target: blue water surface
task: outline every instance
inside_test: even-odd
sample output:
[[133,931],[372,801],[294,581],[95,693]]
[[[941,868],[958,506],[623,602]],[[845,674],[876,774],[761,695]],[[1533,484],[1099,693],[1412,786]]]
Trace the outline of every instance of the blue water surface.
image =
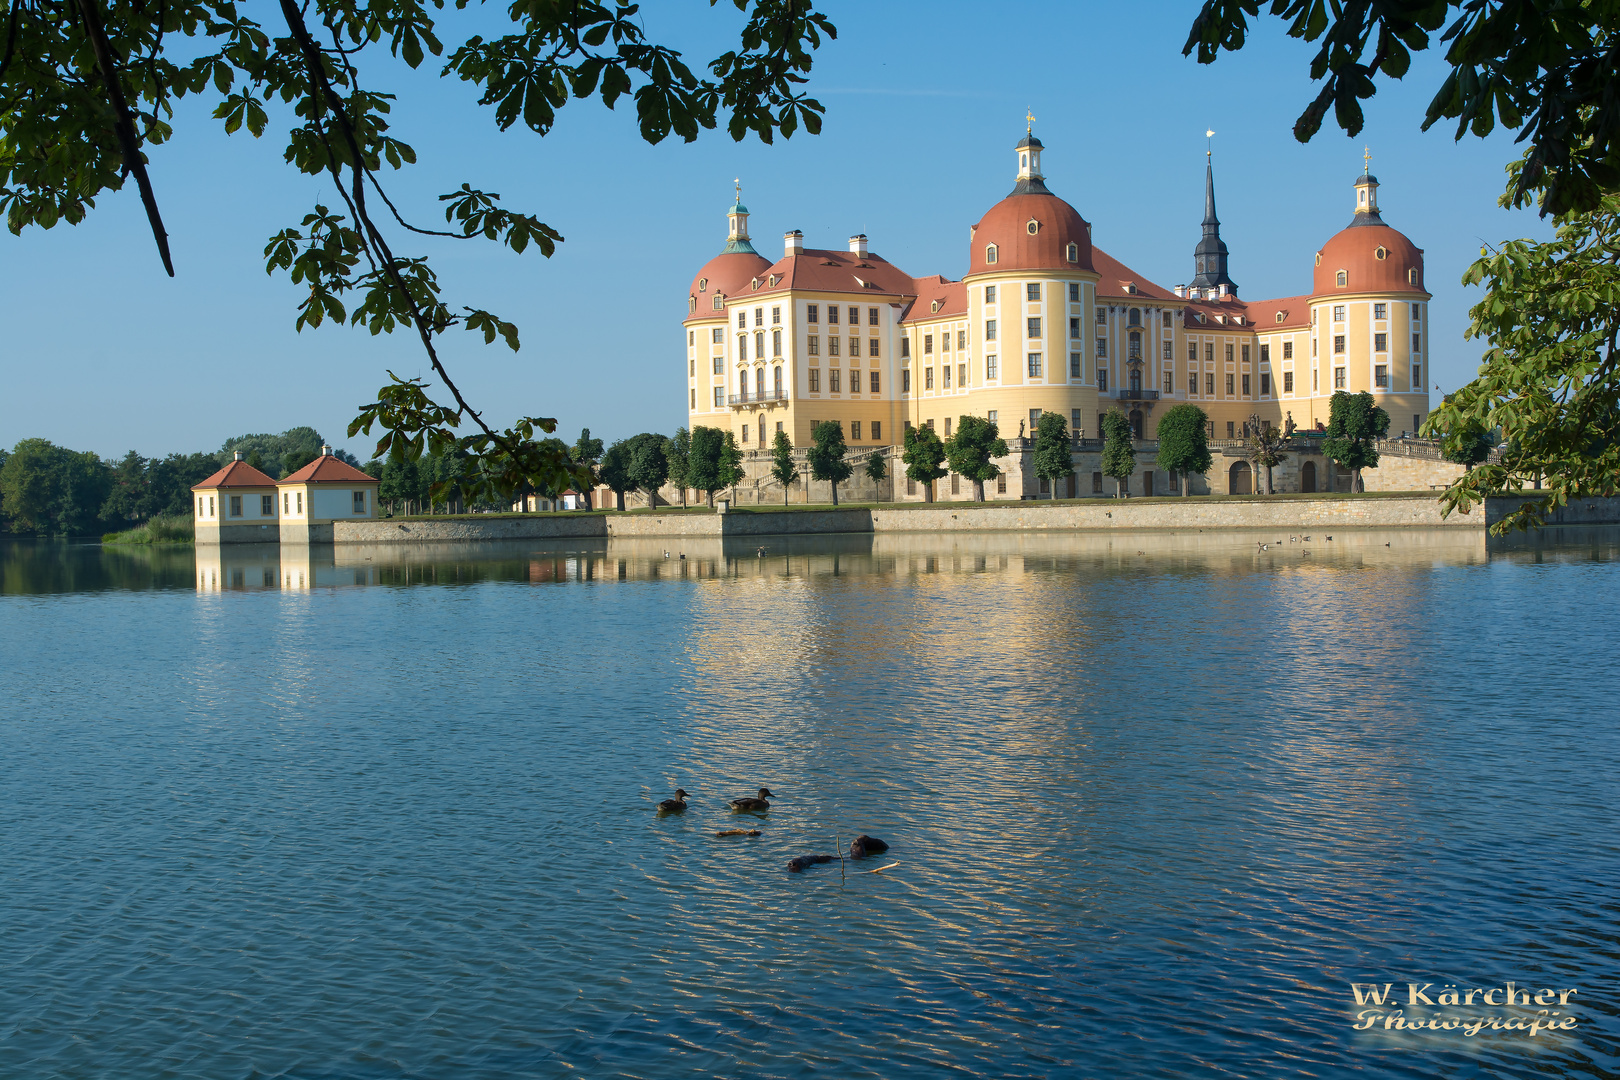
[[[1415,531],[1321,537],[844,537],[661,551],[661,544],[139,553],[40,543],[0,548],[0,1078],[45,1078],[987,1077],[1614,1076],[1619,1072],[1616,777],[1620,756],[1620,533],[1568,530],[1508,546]],[[1574,988],[1575,1030],[1550,1034],[1358,1031],[1351,982],[1433,985]],[[787,872],[791,856],[834,852],[864,831],[892,845],[879,860]],[[777,794],[768,815],[734,816],[726,803],[765,784]],[[652,812],[678,785],[693,794],[685,815]],[[742,823],[761,836],[717,838]]]

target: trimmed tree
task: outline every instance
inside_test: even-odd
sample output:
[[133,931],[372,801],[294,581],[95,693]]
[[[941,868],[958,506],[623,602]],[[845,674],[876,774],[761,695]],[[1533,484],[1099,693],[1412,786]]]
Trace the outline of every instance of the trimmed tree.
[[[1465,473],[1470,472],[1477,466],[1487,461],[1497,442],[1494,432],[1486,427],[1477,417],[1467,416],[1455,429],[1439,434],[1442,455],[1447,461],[1465,465]],[[1451,407],[1454,395],[1446,395],[1443,399],[1443,406]]]
[[801,476],[793,456],[793,446],[786,432],[778,430],[775,434],[773,442],[771,476],[782,484],[784,492],[784,506],[788,505],[790,488]]
[[720,429],[700,426],[692,428],[687,480],[693,488],[705,493],[709,506],[713,507],[715,492],[724,488],[726,484],[720,479],[720,462],[724,444],[724,434]]
[[1033,463],[1037,477],[1048,481],[1053,499],[1057,499],[1057,484],[1060,479],[1074,474],[1072,447],[1066,421],[1060,412],[1046,411],[1039,416],[1035,425]]
[[664,449],[666,459],[668,463],[668,481],[680,488],[681,504],[683,508],[687,508],[688,476],[690,464],[690,434],[687,428],[683,426],[677,428],[673,437],[666,441]]
[[984,484],[1002,474],[1000,468],[992,463],[993,458],[1008,455],[1006,442],[1000,437],[997,425],[985,418],[963,415],[959,419],[956,431],[944,444],[950,470],[972,481],[976,503],[985,501]]
[[1280,429],[1262,426],[1252,425],[1247,440],[1250,459],[1257,469],[1264,468],[1264,495],[1274,495],[1273,474],[1273,467],[1283,462],[1288,456],[1282,450],[1285,438]]
[[1352,491],[1363,491],[1362,469],[1378,466],[1379,458],[1376,441],[1387,433],[1390,422],[1388,414],[1376,405],[1371,394],[1365,391],[1353,395],[1340,390],[1330,398],[1330,419],[1322,445],[1323,453],[1332,461],[1351,472]]
[[737,443],[734,432],[728,429],[724,431],[719,456],[717,476],[723,488],[732,488],[743,481],[746,475],[742,465],[743,453]]
[[813,443],[808,454],[812,480],[831,482],[833,506],[838,506],[837,484],[847,479],[853,471],[853,466],[845,460],[847,448],[842,427],[838,421],[828,420],[817,423],[812,430]]
[[669,467],[664,448],[667,438],[655,433],[642,433],[631,438],[628,443],[629,455],[628,469],[633,488],[646,494],[649,509],[657,506],[657,493],[668,479]]
[[1181,475],[1182,496],[1190,495],[1190,478],[1192,474],[1206,475],[1214,464],[1208,441],[1208,416],[1202,409],[1193,404],[1181,404],[1172,407],[1161,418],[1156,431],[1159,446],[1157,460],[1159,467]]
[[624,493],[636,487],[630,469],[631,453],[628,441],[620,439],[614,442],[603,455],[597,472],[600,481],[614,491],[616,498],[616,510],[625,511]]
[[569,452],[570,459],[587,474],[588,480],[583,494],[587,501],[587,507],[594,508],[592,487],[599,478],[596,472],[596,468],[604,452],[603,440],[591,437],[590,428],[582,428],[581,435]]
[[923,484],[926,501],[933,502],[933,483],[947,474],[947,470],[940,467],[946,458],[946,451],[943,443],[931,427],[921,426],[906,429],[904,437],[904,451],[901,459],[906,466],[906,475],[912,481]]
[[865,469],[866,476],[872,480],[877,491],[881,491],[880,484],[889,476],[889,470],[886,462],[887,456],[887,450],[879,448],[869,455]]
[[1128,419],[1122,411],[1115,409],[1105,414],[1102,421],[1105,443],[1102,454],[1101,471],[1106,475],[1116,480],[1116,497],[1123,497],[1126,493],[1125,486],[1135,469],[1135,452],[1133,442],[1133,432]]

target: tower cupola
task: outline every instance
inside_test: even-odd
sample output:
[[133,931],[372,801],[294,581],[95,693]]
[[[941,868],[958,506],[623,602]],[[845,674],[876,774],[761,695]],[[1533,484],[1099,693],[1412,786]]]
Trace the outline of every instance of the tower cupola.
[[1379,211],[1377,193],[1379,182],[1370,172],[1370,151],[1364,150],[1364,172],[1355,180],[1355,215],[1351,225],[1364,225],[1383,224]]
[[749,211],[740,201],[740,178],[736,182],[734,205],[728,211],[728,243],[721,254],[757,254],[750,241],[748,230]]
[[1206,149],[1206,173],[1205,206],[1201,238],[1195,249],[1195,264],[1196,274],[1191,283],[1192,288],[1216,295],[1236,294],[1237,287],[1228,275],[1228,248],[1220,236],[1220,224],[1216,211],[1211,152]]
[[1033,115],[1027,115],[1026,135],[1015,147],[1018,160],[1017,178],[1012,194],[1049,193],[1044,181],[1044,177],[1041,167],[1041,155],[1044,148],[1042,142],[1032,134]]

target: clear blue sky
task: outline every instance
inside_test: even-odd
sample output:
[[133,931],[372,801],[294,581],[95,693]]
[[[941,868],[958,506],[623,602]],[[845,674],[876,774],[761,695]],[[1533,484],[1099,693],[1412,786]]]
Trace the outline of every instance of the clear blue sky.
[[[398,92],[394,133],[417,147],[421,163],[391,183],[401,205],[430,225],[439,211],[434,195],[469,181],[536,213],[568,238],[552,259],[513,255],[484,242],[396,243],[396,248],[433,254],[452,301],[490,308],[521,325],[521,353],[458,333],[442,348],[467,393],[501,424],[525,413],[556,416],[569,440],[585,425],[604,438],[673,429],[685,419],[685,291],[696,269],[723,246],[732,179],[741,176],[758,248],[774,258],[784,230],[802,228],[809,246],[842,246],[850,233],[867,232],[874,250],[914,275],[965,273],[969,225],[1010,189],[1026,109],[1037,115],[1049,185],[1093,223],[1097,245],[1166,287],[1188,280],[1201,217],[1205,128],[1214,128],[1218,204],[1240,294],[1252,300],[1309,291],[1313,251],[1349,221],[1363,145],[1371,146],[1385,220],[1425,248],[1435,330],[1431,376],[1449,391],[1473,376],[1482,347],[1461,337],[1476,293],[1458,282],[1483,241],[1551,234],[1542,220],[1496,207],[1513,135],[1453,142],[1450,129],[1419,132],[1422,114],[1441,76],[1438,54],[1420,55],[1404,83],[1383,85],[1356,140],[1329,126],[1307,147],[1292,140],[1291,124],[1314,92],[1305,71],[1312,50],[1268,22],[1245,50],[1205,67],[1179,54],[1197,3],[833,4],[825,5],[841,35],[820,51],[810,86],[828,108],[823,134],[765,146],[709,132],[693,144],[639,142],[631,108],[571,102],[551,136],[499,131],[465,86],[390,66],[376,68],[371,87]],[[330,192],[282,164],[283,138],[228,137],[194,104],[177,116],[175,141],[153,151],[153,173],[179,277],[164,277],[133,187],[105,198],[83,225],[0,235],[0,284],[7,306],[0,445],[33,435],[108,455],[217,449],[228,436],[310,424],[364,459],[372,443],[342,435],[389,368],[408,376],[428,368],[414,336],[330,327],[294,333],[297,290],[263,271],[264,241]],[[699,61],[725,50],[736,13],[692,0],[647,7],[647,30]],[[448,41],[488,27],[489,16],[446,12],[440,32]]]

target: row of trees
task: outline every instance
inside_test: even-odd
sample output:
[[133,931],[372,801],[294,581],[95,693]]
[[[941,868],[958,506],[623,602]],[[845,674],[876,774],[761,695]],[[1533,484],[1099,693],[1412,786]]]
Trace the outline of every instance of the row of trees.
[[[19,535],[95,535],[161,516],[188,516],[191,511],[191,487],[217,471],[241,449],[247,462],[279,479],[319,456],[324,440],[315,429],[301,426],[278,435],[246,435],[227,440],[219,451],[146,458],[133,450],[117,460],[104,459],[92,452],[73,450],[39,438],[22,439],[8,452],[0,449],[0,530]],[[337,456],[358,466],[353,456],[337,450]]]

